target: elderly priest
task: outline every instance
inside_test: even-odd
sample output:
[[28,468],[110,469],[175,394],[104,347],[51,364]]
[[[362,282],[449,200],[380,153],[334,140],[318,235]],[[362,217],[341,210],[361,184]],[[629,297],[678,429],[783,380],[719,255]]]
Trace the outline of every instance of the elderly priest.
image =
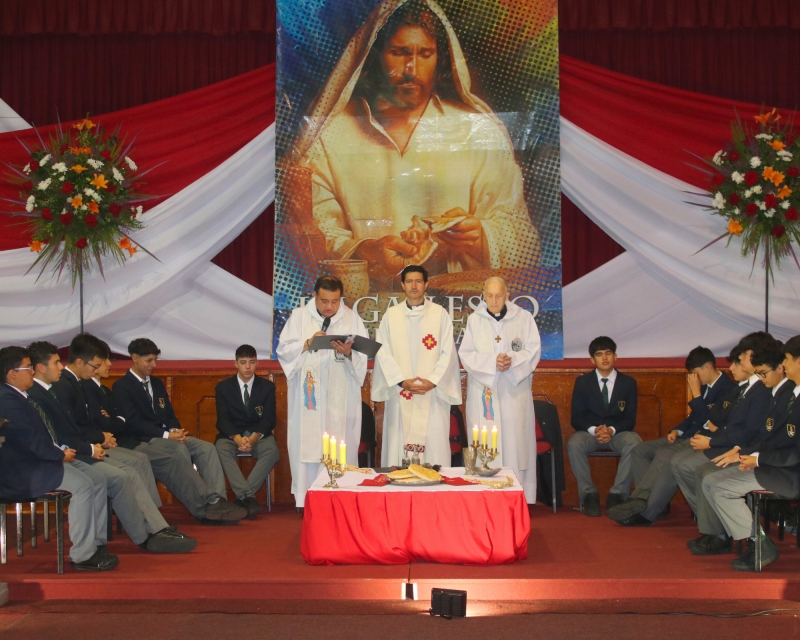
[[523,487],[527,502],[533,504],[536,500],[536,443],[534,406],[531,386],[533,373],[541,357],[541,341],[533,315],[509,300],[506,284],[502,278],[492,277],[485,282],[482,301],[474,313],[469,317],[459,353],[462,364],[468,374],[467,419],[468,425],[487,426],[490,431],[495,426],[499,433],[499,449],[498,464],[513,468]]

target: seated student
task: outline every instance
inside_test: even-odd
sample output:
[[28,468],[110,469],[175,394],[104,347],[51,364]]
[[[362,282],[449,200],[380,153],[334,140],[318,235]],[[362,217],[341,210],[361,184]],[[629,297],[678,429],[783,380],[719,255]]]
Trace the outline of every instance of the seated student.
[[[118,409],[125,421],[128,435],[150,446],[135,449],[147,454],[149,449],[167,451],[183,459],[182,464],[163,469],[153,466],[154,473],[194,516],[202,521],[236,523],[247,515],[247,510],[225,500],[226,491],[223,471],[214,444],[190,436],[180,426],[163,382],[150,374],[155,370],[160,351],[153,341],[140,337],[129,344],[128,349],[133,361],[131,369],[113,384],[113,393]],[[191,471],[193,462],[199,473]]]
[[589,346],[590,357],[596,369],[576,378],[572,396],[572,425],[576,432],[570,438],[567,445],[570,464],[578,484],[579,495],[587,516],[600,517],[599,495],[591,477],[588,454],[601,449],[609,449],[621,454],[614,485],[611,489],[606,502],[607,509],[620,504],[629,496],[632,478],[630,452],[643,440],[634,432],[637,409],[637,383],[633,378],[615,370],[616,354],[616,343],[605,335],[592,340]]
[[65,447],[59,447],[36,407],[27,394],[33,383],[33,369],[27,351],[21,347],[12,346],[0,349],[0,374],[4,383],[0,385],[0,414],[8,420],[3,432],[5,440],[0,448],[0,495],[13,500],[29,499],[56,490],[69,491],[72,495],[68,507],[69,536],[72,543],[69,553],[70,565],[77,570],[107,571],[119,565],[118,557],[108,552],[99,532],[105,532],[107,515],[106,486],[103,480],[96,484],[74,466],[75,450]]
[[[87,475],[96,485],[104,481],[114,510],[131,540],[143,549],[157,553],[185,553],[195,548],[196,541],[170,528],[154,503],[136,471],[118,460],[108,458],[105,451],[99,444],[90,442],[84,431],[74,420],[71,413],[63,407],[53,392],[53,386],[62,377],[62,366],[55,346],[47,342],[35,342],[28,348],[34,370],[34,383],[28,394],[36,402],[43,413],[42,418],[52,426],[57,445],[65,444],[76,451],[76,461],[79,471]],[[74,368],[82,375],[92,368],[84,365],[78,365]],[[105,530],[99,536],[102,541],[107,542]],[[95,360],[94,356],[86,362]]]
[[770,392],[755,374],[751,359],[753,353],[769,348],[775,341],[770,337],[749,335],[743,338],[731,354],[732,358],[739,352],[738,360],[741,372],[732,365],[731,370],[737,383],[746,377],[747,384],[740,387],[740,399],[723,413],[721,423],[725,425],[706,435],[698,432],[690,441],[692,449],[680,452],[671,458],[670,463],[673,473],[686,500],[696,515],[700,536],[686,545],[694,555],[712,555],[729,552],[731,541],[725,534],[724,527],[703,495],[702,482],[707,475],[718,472],[722,467],[717,465],[717,458],[735,446],[747,446],[754,439],[761,421],[769,407],[771,396]]
[[767,490],[786,498],[800,498],[800,439],[797,435],[797,428],[800,424],[800,402],[796,401],[800,393],[800,342],[800,336],[794,336],[780,349],[753,356],[756,374],[763,379],[766,386],[772,388],[772,401],[769,412],[760,425],[759,433],[749,447],[743,447],[735,451],[736,460],[720,472],[707,476],[702,483],[704,495],[721,521],[728,535],[734,540],[748,539],[747,548],[740,557],[732,561],[732,568],[741,571],[755,571],[754,547],[755,535],[762,536],[762,567],[780,557],[777,548],[761,531],[753,531],[753,519],[744,497],[751,491]]
[[689,352],[685,365],[688,373],[688,384],[693,397],[689,403],[690,414],[665,437],[643,443],[635,447],[631,454],[633,473],[634,490],[629,500],[608,510],[607,516],[624,526],[650,526],[668,506],[671,499],[677,492],[678,486],[668,461],[677,452],[690,449],[690,440],[707,422],[709,410],[717,404],[721,404],[736,385],[730,378],[717,370],[715,357],[709,348],[698,346]]
[[[223,470],[237,499],[236,504],[247,510],[247,517],[251,519],[263,510],[254,495],[265,482],[267,477],[280,458],[278,447],[273,432],[276,422],[275,383],[256,375],[258,364],[256,349],[249,345],[242,345],[235,351],[235,363],[238,373],[218,383],[215,390],[218,435],[215,444]],[[246,480],[237,463],[237,452],[249,453],[258,461]]]

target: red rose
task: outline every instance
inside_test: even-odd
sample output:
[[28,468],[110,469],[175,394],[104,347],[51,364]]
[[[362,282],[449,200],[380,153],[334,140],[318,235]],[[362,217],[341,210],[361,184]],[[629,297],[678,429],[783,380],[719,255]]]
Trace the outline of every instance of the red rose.
[[790,221],[794,221],[798,220],[798,212],[796,208],[793,207],[786,211],[785,216],[786,220]]
[[751,186],[755,185],[758,181],[758,174],[754,171],[750,171],[745,174],[744,178],[747,185]]
[[110,158],[110,153],[108,150],[104,150],[100,152],[100,154],[105,160],[109,160]]
[[73,193],[74,189],[74,185],[72,183],[68,182],[64,182],[62,186],[62,192],[66,194],[70,194]]
[[717,187],[723,184],[724,180],[725,179],[723,175],[719,174],[716,174],[710,178],[711,185]]
[[31,172],[32,172],[36,171],[39,167],[39,163],[37,161],[33,160],[30,163],[30,168]]
[[61,223],[65,226],[69,225],[73,218],[72,214],[68,213],[64,213],[60,215],[60,219]]
[[52,220],[52,216],[50,208],[44,208],[41,213],[43,218],[47,220]]
[[116,194],[117,192],[117,188],[115,185],[111,184],[109,184],[106,189],[110,194]]
[[736,152],[731,152],[728,157],[730,161],[735,162],[739,160],[740,158],[740,154]]
[[732,193],[728,198],[728,200],[729,204],[733,206],[737,205],[740,201],[741,200],[740,196],[736,193]]
[[746,213],[750,216],[755,216],[758,210],[758,209],[757,205],[753,203],[748,203],[745,209]]
[[786,170],[786,174],[792,177],[796,177],[800,176],[800,168],[796,167],[791,167]]
[[775,208],[778,204],[778,200],[776,196],[772,194],[767,194],[765,197],[765,205],[769,208]]
[[87,215],[84,219],[85,224],[89,227],[93,228],[97,226],[98,222],[97,217],[93,215],[89,214],[91,215]]
[[109,207],[109,211],[112,216],[117,217],[119,216],[122,210],[122,207],[117,203],[112,203]]
[[771,235],[778,239],[784,236],[786,231],[784,225],[779,225],[774,227],[770,230]]
[[88,244],[88,242],[86,238],[79,238],[75,243],[75,247],[82,249],[86,248]]

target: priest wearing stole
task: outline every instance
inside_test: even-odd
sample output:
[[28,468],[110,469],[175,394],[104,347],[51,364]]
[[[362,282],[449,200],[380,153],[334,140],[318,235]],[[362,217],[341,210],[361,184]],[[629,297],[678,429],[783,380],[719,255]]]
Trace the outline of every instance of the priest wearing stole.
[[314,337],[327,334],[369,336],[359,315],[342,303],[343,284],[339,279],[325,276],[316,280],[314,297],[306,305],[293,311],[281,333],[277,350],[278,359],[287,379],[288,397],[287,439],[292,481],[292,490],[298,510],[302,509],[307,491],[321,470],[322,436],[326,432],[338,442],[350,443],[345,463],[357,466],[358,445],[360,441],[362,408],[361,391],[367,368],[367,356],[351,349],[351,342],[333,342],[334,349],[310,351],[309,346]]
[[463,367],[468,373],[467,408],[467,425],[486,426],[490,432],[496,426],[499,434],[497,465],[511,467],[521,483],[528,503],[533,504],[536,500],[536,443],[532,380],[533,373],[541,357],[541,340],[533,315],[509,300],[506,284],[502,278],[492,277],[485,281],[482,303],[469,317],[459,353]]
[[449,444],[450,406],[462,403],[458,359],[453,338],[453,326],[451,318],[443,307],[424,298],[428,283],[428,273],[422,266],[408,265],[401,273],[401,283],[407,300],[386,310],[375,337],[382,346],[375,359],[372,393],[373,401],[385,401],[381,464],[385,466],[400,465],[405,453],[416,447],[422,462],[449,466],[451,453]]

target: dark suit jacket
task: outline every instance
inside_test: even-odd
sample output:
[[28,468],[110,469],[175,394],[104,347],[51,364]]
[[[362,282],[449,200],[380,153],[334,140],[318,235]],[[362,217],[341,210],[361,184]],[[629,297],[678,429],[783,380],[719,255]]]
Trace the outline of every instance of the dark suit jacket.
[[789,403],[794,397],[793,393],[795,385],[790,380],[786,380],[771,399],[770,405],[765,417],[760,424],[758,433],[749,445],[740,449],[741,455],[747,455],[767,449],[794,447],[794,440],[788,436],[785,429],[777,428],[775,426],[784,426],[789,413]]
[[707,420],[714,424],[717,428],[724,428],[727,424],[729,418],[735,407],[742,398],[741,393],[743,387],[740,383],[735,383],[735,387],[731,388],[727,396],[723,398],[722,402],[715,403],[709,410]]
[[45,425],[36,409],[16,390],[5,384],[0,384],[0,415],[8,420],[3,429],[5,440],[0,448],[0,496],[7,499],[21,501],[40,496],[57,488],[63,482],[64,468],[64,453],[54,443]]
[[546,454],[537,459],[537,467],[541,468],[541,473],[537,472],[537,501],[546,504],[550,504],[554,490],[556,493],[557,505],[561,505],[561,492],[565,490],[563,443],[559,419],[556,406],[546,401],[534,400],[534,408],[535,416],[542,431],[543,439],[550,444],[554,452],[556,471],[556,487],[551,487],[552,479],[550,456]]
[[81,432],[84,439],[90,442],[101,444],[104,440],[104,436],[101,430],[95,429],[89,416],[87,402],[81,384],[71,372],[64,370],[59,380],[53,384],[52,388],[61,404],[69,413]]
[[711,435],[710,444],[711,448],[704,450],[704,454],[711,459],[728,451],[736,446],[745,447],[751,444],[758,434],[759,429],[769,410],[772,399],[771,391],[759,380],[749,387],[744,396],[731,410],[725,426],[719,429]]
[[705,398],[703,396],[708,388],[704,384],[701,389],[701,395],[692,399],[689,403],[690,413],[684,421],[675,428],[683,432],[681,438],[690,438],[698,432],[709,418],[709,413],[718,405],[723,404],[724,400],[737,385],[730,377],[723,373],[709,390]]
[[27,391],[28,395],[36,401],[46,414],[55,430],[60,445],[66,445],[75,450],[78,455],[91,457],[94,451],[92,442],[86,438],[82,430],[73,419],[71,414],[60,401],[56,399],[46,390],[35,381],[33,387]]
[[636,422],[637,404],[638,393],[636,380],[618,371],[612,394],[607,407],[604,407],[600,388],[595,369],[576,378],[572,396],[572,407],[571,422],[574,429],[585,431],[594,426],[605,425],[614,428],[616,433],[634,430]]
[[775,423],[770,441],[764,444],[764,448],[759,453],[758,466],[755,470],[756,479],[762,487],[784,497],[794,499],[800,497],[800,432],[800,399],[793,399],[793,394],[789,399],[791,407],[781,424]]
[[[135,448],[139,441],[127,435],[125,422],[120,416],[111,389],[103,385],[98,385],[92,380],[82,380],[80,384],[83,390],[93,428],[102,432],[109,432],[113,434],[119,446],[130,448]],[[104,410],[109,416],[103,415]]]
[[117,408],[125,420],[127,434],[140,441],[148,441],[153,438],[162,438],[165,431],[182,428],[176,417],[164,384],[159,378],[151,376],[150,380],[153,391],[153,405],[143,385],[129,370],[124,376],[116,381],[113,386],[113,393]]
[[261,433],[266,437],[271,435],[276,423],[276,408],[275,385],[270,381],[256,375],[252,380],[252,388],[247,408],[245,407],[237,378],[239,376],[235,375],[218,383],[215,390],[217,419],[216,426],[219,432],[216,439],[231,438],[236,435],[242,435],[248,431],[252,433]]

